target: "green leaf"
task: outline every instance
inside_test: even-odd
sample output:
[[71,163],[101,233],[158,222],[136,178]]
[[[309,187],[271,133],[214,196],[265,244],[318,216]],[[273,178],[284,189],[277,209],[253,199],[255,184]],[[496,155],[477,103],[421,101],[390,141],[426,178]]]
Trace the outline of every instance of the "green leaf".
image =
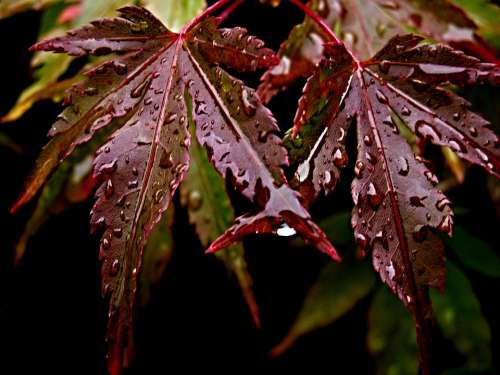
[[462,353],[466,358],[466,364],[468,368],[476,370],[487,369],[491,364],[491,351],[490,347],[491,337],[491,333],[488,324],[481,311],[481,307],[469,281],[463,273],[452,263],[448,262],[446,279],[447,285],[446,292],[443,294],[431,289],[430,293],[436,317],[439,324],[445,336],[453,342],[458,351]]
[[344,211],[346,212],[339,212],[319,221],[318,224],[321,229],[326,233],[328,237],[335,245],[339,245],[344,246],[354,243],[354,235],[353,230],[351,224],[351,212]]
[[18,154],[22,154],[24,152],[23,151],[22,147],[15,142],[9,137],[3,133],[0,133],[0,146],[5,147]]
[[451,0],[451,2],[465,10],[469,17],[475,21],[479,28],[479,34],[483,37],[496,48],[500,49],[500,28],[497,26],[500,19],[500,7],[496,5],[489,0]]
[[367,262],[349,264],[348,262],[339,264],[328,264],[321,272],[318,279],[311,289],[306,297],[302,308],[288,333],[282,341],[272,349],[271,355],[278,355],[282,353],[292,346],[295,341],[302,336],[314,330],[329,325],[352,309],[355,305],[371,291],[375,282],[374,274]]
[[457,257],[466,267],[490,277],[500,277],[500,258],[492,248],[485,242],[479,238],[474,236],[462,227],[456,225],[453,237],[446,241],[448,245],[454,252]]
[[2,0],[0,3],[0,19],[6,18],[13,15],[30,10],[40,10],[57,3],[62,1],[60,0]]
[[414,325],[410,315],[399,302],[397,298],[385,287],[381,287],[376,294],[369,311],[369,329],[367,338],[368,348],[374,357],[377,364],[377,374],[384,375],[414,375],[418,373],[418,354],[416,342],[416,335]]
[[154,14],[172,31],[179,32],[184,25],[200,13],[206,6],[206,0],[179,0],[175,1],[155,0],[146,0],[145,2],[146,8],[150,10]]
[[[192,135],[191,156],[191,165],[188,174],[181,187],[181,203],[188,208],[190,222],[194,224],[202,245],[206,247],[223,233],[234,221],[234,211],[226,191],[223,180],[209,162],[206,152],[199,144],[194,133],[194,126],[190,117]],[[242,292],[256,325],[260,326],[259,309],[252,288],[252,279],[247,269],[243,247],[241,243],[229,247],[224,251],[216,253],[217,257],[223,261],[227,269],[237,277]],[[187,114],[191,113],[190,107]]]
[[[36,69],[34,73],[34,82],[22,92],[13,108],[4,116],[0,118],[0,122],[9,122],[17,120],[36,102],[43,99],[51,99],[57,102],[62,100],[65,90],[81,79],[81,71],[78,75],[62,81],[58,82],[59,79],[67,70],[74,58],[65,54],[55,54],[43,51],[35,53],[31,63],[32,67]],[[64,9],[59,6],[47,10],[43,18],[39,40],[49,37],[54,37],[62,34],[69,28],[80,27],[98,18],[107,17],[114,15],[116,9],[133,2],[129,0],[110,0],[106,1],[84,0],[81,5],[81,11],[80,16],[76,18],[74,22],[70,22],[64,27],[57,23],[57,17],[55,13]]]
[[139,299],[142,306],[146,305],[150,300],[152,291],[155,285],[159,282],[164,271],[171,259],[173,252],[173,234],[171,228],[174,217],[174,206],[171,204],[161,219],[159,223],[154,229],[149,238],[144,251],[143,264],[140,279],[140,284]]
[[[89,157],[93,160],[92,156],[95,152],[105,141],[114,128],[109,129],[105,129],[97,134],[91,142],[82,145],[77,148],[71,156],[60,164],[50,178],[44,187],[38,199],[35,209],[26,225],[24,230],[16,246],[15,261],[19,262],[25,253],[26,247],[29,240],[49,218],[53,214],[59,213],[68,207],[71,202],[65,201],[64,193],[67,188],[72,185],[71,179],[81,163],[86,161]],[[93,186],[87,187],[87,195],[92,192]],[[81,175],[76,184],[81,183],[83,179]]]

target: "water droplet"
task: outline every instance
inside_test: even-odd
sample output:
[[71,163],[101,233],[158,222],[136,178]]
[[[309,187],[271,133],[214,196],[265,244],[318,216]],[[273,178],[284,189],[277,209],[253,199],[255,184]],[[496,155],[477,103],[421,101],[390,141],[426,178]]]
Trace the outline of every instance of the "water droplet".
[[428,170],[427,169],[424,173],[424,174],[428,181],[432,183],[434,185],[436,185],[439,181],[436,175],[430,171]]
[[106,222],[105,217],[101,217],[97,220],[96,220],[95,224],[100,228],[102,228],[106,226]]
[[460,120],[461,116],[460,113],[456,112],[453,114],[453,119],[456,121]]
[[104,193],[105,197],[109,199],[113,194],[114,192],[114,187],[112,182],[111,179],[108,179],[105,184],[104,191]]
[[369,241],[369,239],[363,234],[359,233],[355,233],[355,240],[358,246],[363,250],[364,250],[367,248]]
[[171,168],[173,166],[174,162],[172,155],[170,152],[165,152],[167,151],[163,150],[159,163],[159,167],[163,169]]
[[471,135],[471,136],[476,137],[478,134],[478,132],[476,128],[472,126],[470,128],[469,126],[469,131]]
[[126,64],[123,64],[125,63],[119,61],[115,61],[113,64],[113,68],[116,73],[120,75],[122,75],[126,73],[128,69]]
[[93,96],[97,94],[98,93],[98,89],[94,87],[87,87],[84,91],[85,94],[89,96]]
[[198,115],[207,114],[207,106],[205,102],[203,101],[201,101],[195,100],[195,113]]
[[268,132],[264,130],[260,130],[258,134],[258,138],[257,136],[259,142],[264,143],[267,141]]
[[445,208],[451,205],[451,201],[448,198],[444,197],[436,202],[436,208],[440,211],[442,212]]
[[381,203],[383,198],[383,197],[377,190],[374,184],[370,182],[368,186],[367,194],[368,198],[368,201],[370,205],[373,209],[377,209]]
[[398,174],[402,175],[403,176],[407,176],[409,172],[409,165],[407,159],[403,157],[399,157],[398,159],[397,157],[397,162]]
[[309,161],[306,160],[306,161],[299,165],[299,166],[296,173],[298,179],[301,183],[305,181],[307,178],[309,174],[310,169],[310,165]]
[[437,228],[440,231],[447,234],[451,235],[452,231],[453,221],[453,217],[450,215],[446,215],[441,221]]
[[489,159],[485,152],[480,149],[481,148],[476,148],[475,150],[477,154],[483,162],[487,163],[488,161],[489,163]]
[[369,135],[365,135],[363,139],[365,144],[365,145],[370,146],[373,144],[373,140],[371,136]]
[[429,139],[433,142],[435,143],[439,143],[441,139],[441,136],[436,130],[433,126],[422,120],[418,120],[420,121],[417,121],[415,130],[418,136],[419,136],[425,139]]
[[455,139],[450,139],[449,142],[450,148],[454,151],[460,153],[466,153],[467,151],[467,150],[463,143]]
[[428,197],[411,196],[409,199],[410,200],[410,204],[414,207],[425,207],[425,206],[422,201]]
[[145,99],[144,102],[145,105],[150,105],[153,101],[151,97],[149,97]]
[[403,106],[401,109],[401,113],[403,116],[407,116],[411,115],[411,111],[407,106]]
[[113,231],[114,236],[118,238],[121,238],[123,233],[123,232],[122,228],[114,228]]
[[386,73],[388,73],[390,69],[390,62],[386,60],[382,60],[379,64],[379,68],[381,72]]
[[119,262],[116,258],[112,263],[109,271],[111,276],[116,276],[118,273],[120,266]]
[[339,168],[343,168],[347,165],[348,161],[347,153],[341,149],[340,148],[336,148],[335,152],[333,154],[333,161],[336,167],[337,166]]
[[360,160],[358,160],[355,164],[355,174],[357,178],[362,178],[362,175],[365,168],[365,164]]
[[345,129],[343,128],[339,128],[339,130],[340,134],[337,140],[339,142],[343,142],[345,141],[346,133]]
[[254,97],[253,93],[251,93],[248,89],[244,88],[241,93],[241,98],[243,105],[243,109],[246,115],[250,117],[255,115],[257,108],[257,103]]
[[114,159],[114,160],[108,163],[106,163],[100,166],[98,173],[101,175],[102,174],[110,174],[116,170],[117,168],[117,159]]
[[376,92],[376,97],[378,101],[382,104],[386,104],[388,103],[388,99],[383,92],[377,89]]
[[416,242],[422,242],[426,239],[427,235],[427,227],[423,225],[416,225],[413,232],[413,238],[414,238]]
[[201,194],[198,190],[193,190],[189,193],[188,200],[188,207],[193,211],[199,210],[202,205],[203,199],[203,198]]
[[387,9],[394,10],[400,9],[399,8],[399,4],[396,2],[391,0],[381,1],[381,6]]
[[384,36],[387,29],[387,25],[386,24],[382,22],[378,22],[376,26],[376,31],[379,37],[383,37]]
[[164,190],[158,189],[154,194],[154,201],[156,204],[160,203],[163,197],[164,192],[162,191]]
[[129,181],[127,186],[128,186],[129,189],[136,188],[137,188],[139,183],[137,179]]
[[144,81],[131,91],[130,96],[132,98],[137,98],[141,97],[145,89],[149,82],[150,81],[146,80]]
[[109,249],[111,245],[110,241],[106,238],[103,238],[102,241],[102,248],[105,249]]
[[295,235],[296,233],[295,229],[289,227],[287,223],[282,223],[276,232],[277,235],[283,237],[287,237]]

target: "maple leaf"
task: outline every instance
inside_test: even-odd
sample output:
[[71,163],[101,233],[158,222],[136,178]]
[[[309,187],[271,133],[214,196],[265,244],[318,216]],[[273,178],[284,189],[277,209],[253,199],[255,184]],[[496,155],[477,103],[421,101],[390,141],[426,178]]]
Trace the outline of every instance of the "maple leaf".
[[347,164],[345,145],[346,134],[352,122],[357,121],[358,159],[355,164],[356,177],[352,185],[352,194],[355,205],[352,220],[356,240],[361,249],[372,249],[374,266],[383,280],[399,297],[414,316],[421,340],[426,340],[425,321],[430,315],[430,305],[424,292],[426,287],[444,289],[444,247],[432,228],[451,235],[453,218],[449,200],[435,187],[437,180],[421,158],[415,157],[409,145],[399,133],[396,119],[401,120],[419,137],[452,149],[462,158],[483,167],[492,174],[498,176],[500,171],[500,159],[497,136],[492,132],[488,122],[469,110],[470,104],[455,94],[439,86],[447,83],[464,84],[486,82],[498,83],[500,70],[495,64],[487,64],[444,45],[420,45],[422,38],[414,35],[396,36],[370,60],[360,62],[341,44],[325,43],[324,57],[312,76],[307,81],[294,122],[294,131],[302,140],[303,154],[294,151],[299,164],[296,175],[296,183],[306,201],[311,201],[322,192],[328,193],[333,190],[342,170]]
[[[340,31],[339,35],[346,44],[359,58],[366,59],[372,56],[394,36],[415,31],[429,38],[480,54],[484,58],[496,61],[494,52],[475,32],[477,27],[461,8],[445,0],[430,1],[382,0],[313,0],[308,3],[333,30],[336,26]],[[328,40],[323,31],[307,17],[304,22],[293,29],[288,38],[282,45],[279,52],[280,64],[265,73],[258,91],[260,97],[267,102],[276,94],[290,85],[299,78],[308,76],[320,60],[323,52],[323,42]]]
[[67,106],[49,132],[53,138],[43,150],[25,191],[14,206],[15,210],[34,196],[54,169],[78,147],[104,132],[111,135],[95,154],[94,177],[99,183],[91,218],[92,230],[102,231],[101,249],[103,294],[110,297],[108,332],[110,373],[116,373],[129,364],[133,350],[133,327],[132,322],[138,278],[148,237],[167,209],[177,188],[188,170],[191,139],[187,126],[187,107],[191,108],[199,142],[208,149],[211,161],[222,176],[231,176],[233,184],[257,207],[255,215],[248,214],[236,220],[236,224],[211,244],[212,251],[228,246],[248,233],[276,231],[284,222],[332,257],[338,259],[337,253],[299,201],[300,196],[288,186],[282,169],[287,163],[286,151],[277,135],[279,130],[270,111],[261,104],[254,92],[220,68],[219,63],[240,71],[250,71],[271,66],[276,60],[273,52],[263,47],[263,42],[252,36],[247,36],[245,28],[219,29],[214,18],[197,19],[179,34],[171,32],[146,9],[135,7],[121,8],[119,18],[97,20],[86,26],[69,32],[64,36],[40,42],[31,49],[62,52],[75,56],[117,54],[87,73],[87,79],[72,87],[66,99]]

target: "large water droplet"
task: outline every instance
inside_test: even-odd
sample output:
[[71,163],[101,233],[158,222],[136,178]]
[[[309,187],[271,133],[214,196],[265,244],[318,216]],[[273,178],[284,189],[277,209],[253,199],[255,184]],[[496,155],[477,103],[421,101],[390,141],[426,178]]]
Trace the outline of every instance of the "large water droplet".
[[377,209],[381,203],[383,198],[382,194],[379,193],[375,186],[372,182],[370,182],[367,191],[368,201],[370,205],[373,209]]
[[388,103],[388,99],[383,92],[377,89],[376,92],[376,97],[378,101],[382,104],[386,104]]
[[127,65],[122,62],[118,61],[115,61],[113,64],[113,68],[116,73],[120,75],[122,75],[126,73],[127,71]]
[[450,215],[446,215],[441,221],[437,228],[440,231],[449,235],[451,235],[452,231],[453,221],[453,217]]
[[205,102],[203,101],[201,101],[195,100],[195,113],[198,115],[207,114],[207,106]]
[[436,202],[436,207],[439,211],[443,211],[445,208],[446,207],[451,205],[451,201],[448,198],[444,197]]
[[362,178],[363,172],[365,168],[365,164],[360,160],[358,160],[355,164],[355,169],[354,169],[356,177],[358,178]]
[[398,174],[402,175],[403,176],[407,176],[409,172],[409,165],[407,159],[404,157],[398,157],[397,160],[397,164]]
[[113,228],[113,233],[115,237],[120,238],[122,237],[123,232],[122,228],[117,227],[119,228]]
[[120,264],[118,260],[116,258],[112,263],[109,271],[111,276],[116,276],[118,273],[120,266]]
[[277,229],[276,233],[278,236],[287,237],[295,235],[296,233],[295,229],[289,227],[287,223],[282,223],[278,229]]
[[203,198],[201,194],[198,190],[193,190],[189,193],[188,200],[188,206],[191,210],[195,211],[199,209],[202,206]]
[[246,115],[250,117],[255,115],[257,108],[257,103],[254,97],[253,93],[251,93],[248,89],[244,88],[243,87],[241,94],[241,98],[243,105],[243,109]]
[[98,173],[101,174],[110,174],[114,172],[116,170],[117,166],[117,159],[114,159],[114,160],[108,163],[106,163],[100,166]]
[[139,183],[137,179],[135,179],[128,182],[128,187],[129,189],[136,188],[137,188]]
[[333,154],[333,161],[336,167],[337,166],[339,168],[343,168],[347,165],[348,161],[347,153],[341,149],[339,148],[337,148]]
[[301,183],[305,181],[307,178],[309,174],[310,168],[310,164],[308,160],[307,160],[300,164],[299,166],[296,173],[298,179]]
[[146,86],[147,86],[149,82],[150,81],[146,80],[141,83],[135,88],[131,91],[130,96],[132,98],[137,98],[141,97],[143,93]]
[[433,126],[422,120],[418,120],[420,121],[417,121],[415,130],[418,136],[419,136],[425,139],[428,139],[435,143],[439,143],[441,139],[441,136]]
[[105,184],[104,191],[104,193],[105,197],[109,199],[113,194],[114,192],[114,187],[112,182],[111,179],[108,179]]
[[97,94],[98,93],[98,89],[94,87],[87,87],[84,91],[85,94],[89,96],[93,96]]
[[165,152],[167,151],[163,150],[159,163],[159,167],[163,169],[171,168],[173,166],[174,162],[172,155],[170,152]]
[[403,106],[401,109],[401,114],[404,116],[409,116],[411,114],[411,110],[406,106]]
[[369,240],[367,236],[363,234],[359,233],[355,233],[355,240],[358,246],[363,250],[365,250],[367,247],[369,243]]

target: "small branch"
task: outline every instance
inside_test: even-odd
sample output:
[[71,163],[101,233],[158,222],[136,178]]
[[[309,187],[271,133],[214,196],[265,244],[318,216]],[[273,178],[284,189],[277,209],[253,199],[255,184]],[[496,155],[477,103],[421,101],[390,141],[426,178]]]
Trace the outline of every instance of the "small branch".
[[360,69],[363,67],[363,64],[343,42],[332,30],[328,24],[326,24],[324,20],[315,12],[306,5],[299,0],[290,0],[290,2],[299,8],[310,18],[315,22],[328,37],[332,41],[336,44],[344,46],[346,50],[350,55],[357,67]]
[[245,0],[236,0],[218,17],[220,20],[220,22],[222,22],[226,20],[235,9],[245,2]]
[[206,9],[198,16],[191,20],[183,29],[180,34],[183,35],[187,34],[191,29],[197,25],[203,20],[222,7],[233,1],[238,2],[238,0],[219,0],[214,4]]

